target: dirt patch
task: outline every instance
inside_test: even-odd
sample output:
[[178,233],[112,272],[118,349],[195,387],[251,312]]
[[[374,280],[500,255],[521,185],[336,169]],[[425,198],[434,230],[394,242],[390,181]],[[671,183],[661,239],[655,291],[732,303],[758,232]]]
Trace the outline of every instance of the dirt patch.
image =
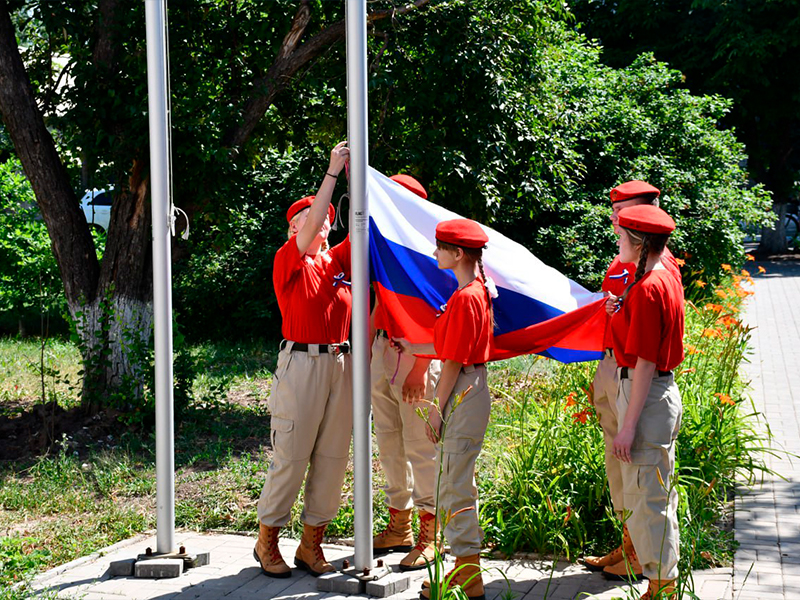
[[0,415],[0,438],[7,443],[0,444],[0,461],[19,461],[28,460],[54,450],[57,443],[63,443],[73,451],[81,452],[90,447],[112,446],[126,427],[118,421],[118,411],[106,410],[94,415],[89,415],[79,408],[65,409],[53,402],[43,404],[35,404],[10,414]]

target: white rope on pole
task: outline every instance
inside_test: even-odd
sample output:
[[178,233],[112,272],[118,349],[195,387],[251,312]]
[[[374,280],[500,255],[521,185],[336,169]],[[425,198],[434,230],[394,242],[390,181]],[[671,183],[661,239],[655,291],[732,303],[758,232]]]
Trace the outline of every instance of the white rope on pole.
[[166,0],[145,0],[147,47],[148,106],[149,114],[151,199],[153,238],[153,297],[155,361],[156,431],[157,554],[166,554],[175,551],[174,534],[174,440],[172,323],[170,221],[170,180],[167,52],[166,43]]
[[369,269],[368,257],[369,237],[368,200],[366,190],[368,154],[367,103],[367,33],[366,0],[346,0],[347,107],[350,156],[350,225],[352,281],[352,319],[353,423],[354,497],[354,567],[358,570],[372,567],[373,552],[372,525],[371,438],[370,431],[371,401],[369,354]]

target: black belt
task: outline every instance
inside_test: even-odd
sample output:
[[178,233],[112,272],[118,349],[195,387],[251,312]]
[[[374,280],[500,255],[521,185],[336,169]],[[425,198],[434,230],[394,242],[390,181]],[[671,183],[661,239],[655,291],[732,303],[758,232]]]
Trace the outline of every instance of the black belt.
[[[342,354],[349,354],[351,349],[348,341],[336,344],[311,344],[292,342],[291,351],[308,352],[309,350],[309,346],[317,346],[319,353]],[[290,342],[284,339],[280,344],[280,350],[284,350]]]
[[[629,367],[621,367],[620,372],[620,379],[629,379],[629,371],[628,373]],[[665,371],[657,370],[657,376],[662,377],[672,375],[672,371]]]

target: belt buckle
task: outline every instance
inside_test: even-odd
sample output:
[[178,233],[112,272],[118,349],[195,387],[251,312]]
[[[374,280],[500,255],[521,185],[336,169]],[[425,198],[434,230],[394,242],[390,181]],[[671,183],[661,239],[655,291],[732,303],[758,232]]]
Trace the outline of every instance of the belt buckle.
[[333,354],[340,354],[341,352],[341,345],[339,344],[330,344],[326,347],[328,347],[328,353]]

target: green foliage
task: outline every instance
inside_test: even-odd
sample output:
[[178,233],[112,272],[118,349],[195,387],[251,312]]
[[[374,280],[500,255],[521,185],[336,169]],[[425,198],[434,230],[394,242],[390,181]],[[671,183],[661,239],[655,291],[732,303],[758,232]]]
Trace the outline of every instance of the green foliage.
[[798,193],[797,184],[800,161],[798,157],[800,98],[800,2],[793,0],[766,2],[762,0],[741,0],[734,2],[721,2],[714,0],[674,0],[668,3],[655,3],[648,0],[570,0],[569,4],[582,23],[588,36],[601,39],[605,48],[604,60],[613,67],[627,65],[641,52],[653,52],[659,60],[668,62],[686,74],[685,86],[697,93],[718,93],[734,100],[735,104],[726,121],[734,125],[750,156],[748,167],[754,178],[774,192],[776,201],[783,202]]
[[50,246],[50,241],[46,227],[37,210],[33,192],[18,160],[10,159],[0,164],[0,254],[0,313],[4,313],[7,318],[20,319],[41,313],[57,315],[64,310],[63,290],[57,265]]
[[[674,252],[708,273],[719,273],[719,263],[743,264],[740,223],[766,224],[772,218],[767,211],[771,200],[762,187],[748,187],[745,173],[739,165],[745,157],[732,132],[717,127],[731,103],[717,96],[694,96],[680,88],[681,74],[645,54],[625,69],[610,69],[599,62],[601,51],[569,33],[561,33],[559,43],[550,44],[538,65],[543,76],[527,98],[534,119],[551,124],[550,136],[567,148],[579,167],[560,185],[551,185],[555,206],[537,210],[535,203],[527,201],[536,215],[528,243],[540,257],[588,286],[599,287],[605,267],[616,252],[607,218],[610,214],[608,191],[615,185],[629,179],[644,179],[662,189],[661,204],[676,220],[678,228],[671,242]],[[519,221],[519,212],[497,215],[516,239],[525,239],[527,223]]]
[[28,575],[34,572],[50,558],[50,551],[35,547],[35,539],[27,537],[0,537],[0,586],[6,586],[21,581]]

